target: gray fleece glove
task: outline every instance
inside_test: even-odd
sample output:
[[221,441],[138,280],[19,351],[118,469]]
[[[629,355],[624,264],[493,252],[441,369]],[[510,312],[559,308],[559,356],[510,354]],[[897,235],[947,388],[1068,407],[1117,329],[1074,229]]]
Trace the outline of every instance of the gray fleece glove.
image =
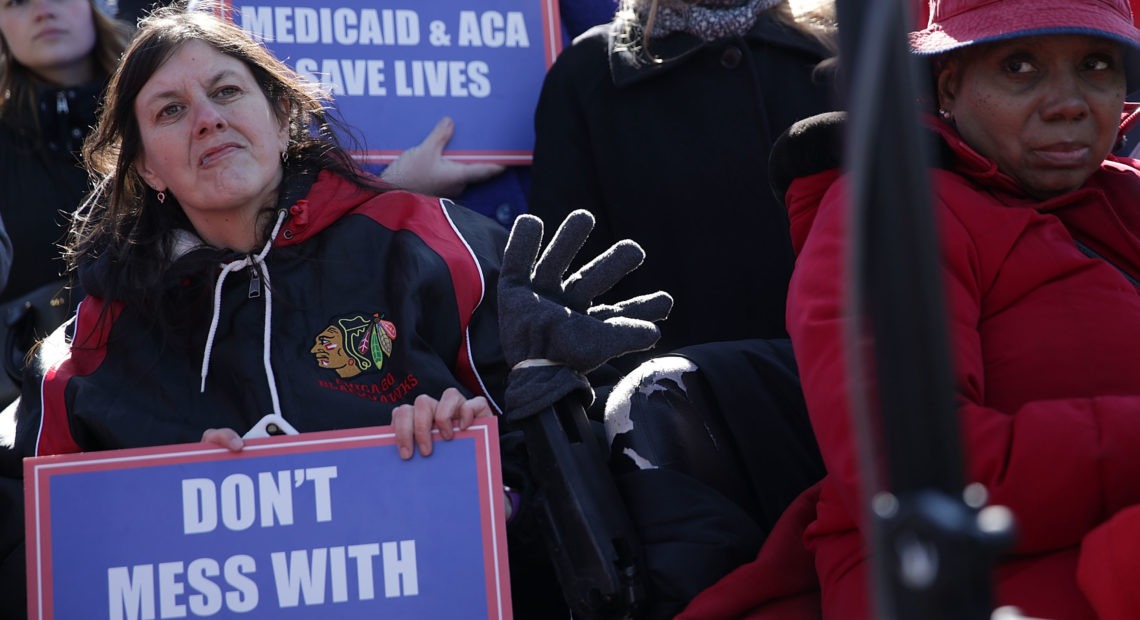
[[501,342],[507,362],[512,366],[505,397],[508,419],[522,419],[545,409],[572,392],[581,391],[589,404],[594,394],[584,375],[612,359],[631,352],[650,349],[661,335],[655,322],[665,319],[672,307],[672,299],[665,291],[642,295],[611,305],[593,305],[593,301],[641,264],[645,255],[641,247],[628,239],[618,242],[570,276],[562,278],[595,225],[591,213],[580,209],[568,215],[539,259],[544,225],[539,218],[523,214],[515,220],[504,255],[498,288]]

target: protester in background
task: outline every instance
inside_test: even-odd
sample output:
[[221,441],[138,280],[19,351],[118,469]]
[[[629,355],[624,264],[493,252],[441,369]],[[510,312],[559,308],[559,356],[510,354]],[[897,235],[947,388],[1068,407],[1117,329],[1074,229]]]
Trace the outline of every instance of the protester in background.
[[126,43],[127,31],[123,24],[105,17],[90,0],[32,1],[0,6],[0,148],[3,195],[0,212],[17,241],[14,279],[0,301],[7,301],[60,278],[64,267],[58,251],[67,222],[65,215],[75,209],[88,188],[86,174],[77,158],[82,142],[94,120],[101,91]]
[[66,291],[60,249],[69,215],[78,205],[88,188],[86,174],[77,158],[81,144],[94,120],[101,92],[126,42],[128,28],[97,10],[91,0],[5,2],[0,8],[0,214],[13,240],[13,264],[10,283],[0,296],[7,346],[4,372],[0,372],[0,408],[15,398],[19,391],[7,375],[19,372],[24,353],[36,337],[42,337],[68,315],[75,299]]
[[765,172],[771,141],[794,121],[835,107],[831,73],[819,66],[835,50],[833,8],[828,2],[796,15],[784,0],[625,0],[613,22],[593,28],[565,50],[548,73],[537,108],[531,212],[544,219],[559,218],[577,207],[589,210],[598,218],[598,231],[587,248],[604,248],[620,237],[632,235],[647,249],[648,261],[623,287],[668,284],[677,304],[657,348],[667,350],[696,343],[753,338],[785,338],[784,302],[793,260],[786,215],[772,195]]
[[[68,215],[78,206],[87,190],[87,176],[78,159],[82,142],[94,120],[101,91],[126,43],[126,28],[97,11],[90,0],[33,1],[0,3],[0,220],[8,230],[0,238],[0,272],[8,282],[0,288],[0,318],[3,322],[0,377],[0,410],[19,397],[18,374],[22,370],[25,351],[69,315],[79,294],[66,290],[60,248],[67,227]],[[0,618],[23,618],[23,547],[19,542],[0,541],[0,585],[0,592],[16,587],[22,604],[15,606],[0,605]],[[22,521],[19,485],[12,479],[0,477],[0,529],[20,528]],[[3,459],[2,475],[18,474],[20,461]],[[0,434],[11,440],[10,429],[0,427]]]
[[[531,211],[546,220],[581,207],[598,217],[598,230],[587,243],[590,252],[628,234],[652,249],[644,266],[630,279],[667,284],[677,303],[657,349],[676,352],[635,367],[614,387],[604,411],[611,469],[643,541],[651,591],[647,618],[670,618],[701,590],[752,557],[785,505],[824,473],[803,405],[784,322],[785,295],[793,260],[786,214],[772,194],[766,174],[771,141],[795,120],[834,107],[832,76],[825,63],[835,49],[834,6],[822,2],[796,14],[789,3],[776,0],[629,0],[610,23],[591,29],[562,54],[547,75],[536,113],[536,140]],[[783,467],[745,469],[745,453]],[[625,357],[615,370],[626,373],[646,356]],[[615,380],[599,371],[595,381]]]
[[[1131,550],[1140,539],[1136,505],[1140,503],[1140,369],[1133,357],[1140,344],[1140,220],[1135,209],[1140,183],[1136,162],[1109,154],[1118,137],[1126,93],[1140,85],[1140,39],[1127,0],[963,0],[956,2],[931,0],[929,26],[910,35],[911,49],[931,60],[935,86],[929,121],[944,155],[931,175],[967,480],[985,485],[990,503],[1010,508],[1016,520],[1017,539],[995,567],[996,604],[1017,606],[1028,617],[1076,619],[1136,617]],[[873,618],[862,476],[851,403],[855,372],[847,363],[861,355],[845,350],[857,329],[848,310],[850,224],[847,203],[849,181],[827,161],[820,169],[803,168],[787,192],[798,256],[789,294],[788,317],[806,400],[828,475],[789,509],[754,561],[697,597],[682,618],[801,618]],[[806,161],[815,153],[835,162],[836,144],[817,143],[806,130],[787,146]],[[801,613],[789,613],[789,602],[799,600]]]
[[[337,141],[352,130],[338,125],[324,97],[245,33],[204,6],[202,12],[164,8],[143,21],[109,84],[98,123],[84,146],[84,159],[97,188],[73,223],[67,257],[87,293],[75,320],[43,342],[29,367],[18,409],[15,455],[47,455],[211,440],[240,449],[239,437],[267,413],[280,414],[301,432],[392,424],[403,458],[432,453],[432,428],[449,437],[453,427],[466,428],[474,418],[534,405],[514,380],[557,367],[580,375],[575,359],[607,358],[653,345],[670,300],[663,293],[595,312],[591,302],[644,256],[632,243],[599,258],[591,274],[539,290],[531,272],[555,276],[538,256],[533,219],[525,220],[534,247],[510,241],[515,261],[504,259],[504,228],[449,201],[397,191],[363,173]],[[504,480],[523,491],[520,512],[528,511],[525,452],[504,446]],[[559,600],[533,601],[533,592],[515,588],[518,602],[559,607]],[[585,213],[566,220],[581,231]],[[537,369],[518,364],[540,359]]]

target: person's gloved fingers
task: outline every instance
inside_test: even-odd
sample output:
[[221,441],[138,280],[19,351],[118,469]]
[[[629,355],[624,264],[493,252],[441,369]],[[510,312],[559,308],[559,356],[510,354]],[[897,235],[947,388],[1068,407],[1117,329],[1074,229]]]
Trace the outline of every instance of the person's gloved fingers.
[[542,348],[546,358],[582,373],[587,373],[609,360],[630,352],[644,350],[653,346],[661,335],[658,327],[652,322],[620,317],[602,321],[580,314],[576,314],[552,325]]
[[673,300],[669,294],[662,291],[654,293],[635,297],[610,305],[596,305],[589,308],[588,315],[593,318],[604,321],[611,318],[622,317],[654,322],[666,319],[672,308]]
[[563,299],[572,308],[582,310],[587,309],[593,299],[609,290],[624,277],[641,265],[645,257],[645,252],[638,244],[627,239],[618,242],[585,265],[565,281]]
[[504,252],[500,273],[500,290],[505,285],[523,286],[528,290],[532,290],[531,278],[543,235],[543,222],[533,215],[523,214],[517,217],[512,227]]
[[659,327],[653,322],[623,317],[618,317],[606,320],[602,323],[607,330],[606,342],[613,353],[602,362],[630,353],[650,349],[656,344],[661,335]]
[[579,209],[568,214],[552,237],[534,269],[534,290],[540,294],[553,295],[560,295],[562,290],[562,278],[594,227],[594,216],[587,211]]

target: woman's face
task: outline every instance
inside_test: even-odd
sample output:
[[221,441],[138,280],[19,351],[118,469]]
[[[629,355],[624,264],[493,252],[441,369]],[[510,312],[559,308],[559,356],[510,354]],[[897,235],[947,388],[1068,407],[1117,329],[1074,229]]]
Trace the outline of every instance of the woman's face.
[[287,126],[281,121],[247,66],[236,58],[223,54],[204,42],[190,41],[178,48],[144,85],[133,104],[142,140],[142,153],[136,163],[137,171],[152,188],[173,194],[191,218],[196,214],[225,218],[231,213],[254,213],[273,203],[283,174],[280,155],[288,144]]
[[1032,197],[1048,198],[1079,188],[1109,153],[1117,137],[1125,93],[1124,52],[1120,44],[1106,39],[1082,35],[1046,35],[980,45],[955,54],[947,61],[937,80],[940,109],[950,112],[962,138],[978,152],[996,162],[1000,170],[1016,179]]
[[88,0],[0,0],[0,30],[9,51],[15,60],[43,79],[64,86],[73,86],[92,79],[94,64],[91,54],[96,41],[92,3]]

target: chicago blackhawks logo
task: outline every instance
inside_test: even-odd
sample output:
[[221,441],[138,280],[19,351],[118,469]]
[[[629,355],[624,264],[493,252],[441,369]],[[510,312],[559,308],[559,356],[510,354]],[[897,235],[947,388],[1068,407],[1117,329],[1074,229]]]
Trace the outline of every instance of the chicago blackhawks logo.
[[368,317],[362,314],[349,315],[336,319],[315,338],[314,346],[310,350],[320,367],[334,370],[340,378],[354,377],[363,373],[377,372],[381,369],[386,358],[391,356],[397,333],[396,325],[375,313]]

